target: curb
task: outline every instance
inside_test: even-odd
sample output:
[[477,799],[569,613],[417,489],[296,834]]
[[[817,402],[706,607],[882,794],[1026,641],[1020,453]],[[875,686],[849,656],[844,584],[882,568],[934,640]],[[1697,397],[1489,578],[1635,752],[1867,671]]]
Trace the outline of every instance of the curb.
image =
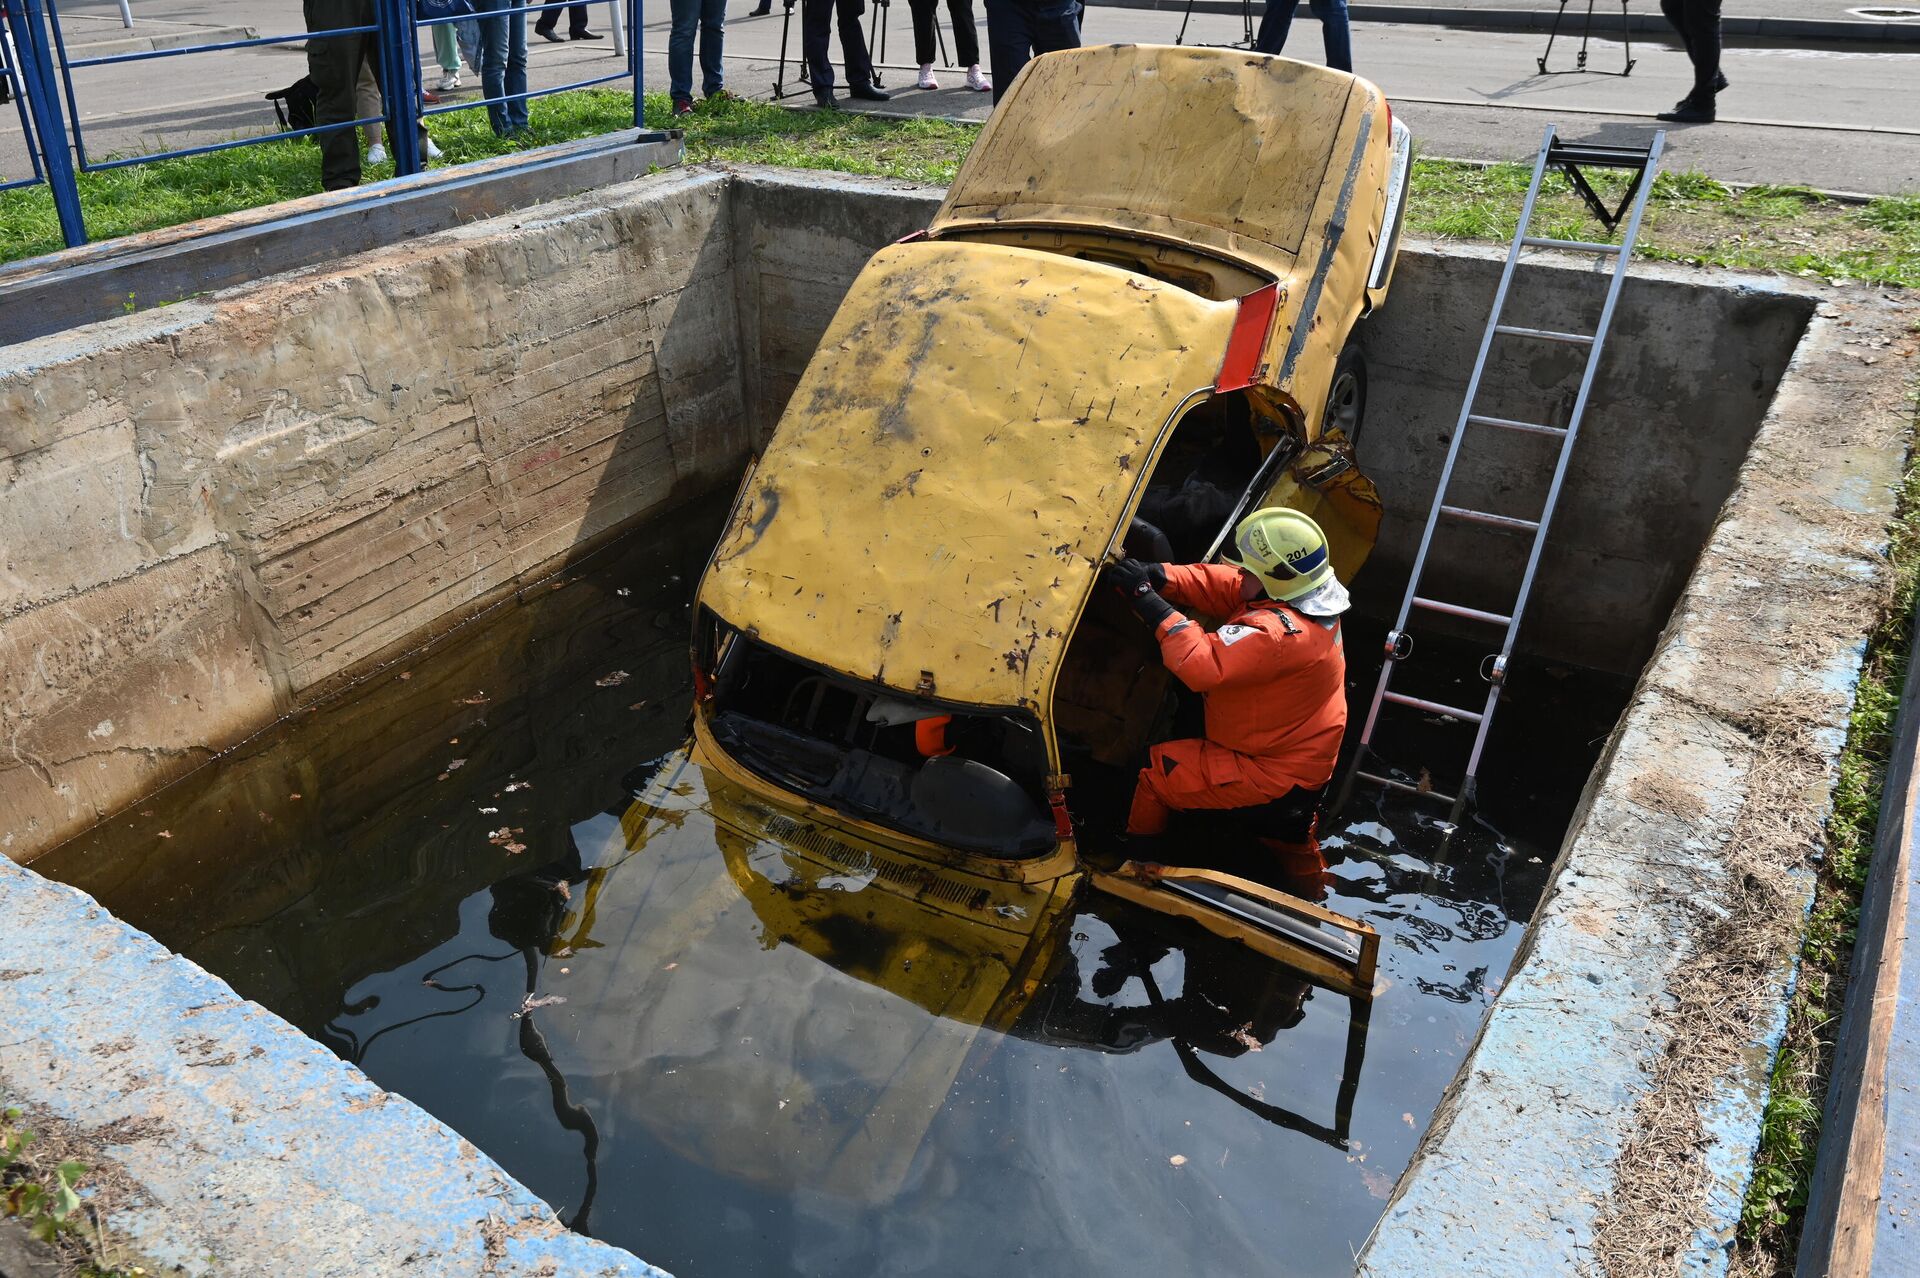
[[[1559,18],[1562,38],[1578,39],[1585,27],[1586,14],[1561,15],[1554,10],[1350,2],[1349,15],[1354,22],[1442,25],[1469,29],[1550,31]],[[1920,48],[1920,23],[1730,16],[1721,19],[1724,38],[1792,43],[1861,43]],[[1603,37],[1620,34],[1673,36],[1670,26],[1658,13],[1592,13],[1592,32]],[[1091,0],[1099,6],[1183,13],[1187,10],[1186,0]],[[1192,0],[1193,12],[1237,16],[1244,12],[1242,0]]]
[[212,44],[258,38],[258,31],[248,26],[213,27],[207,26],[152,35],[117,35],[107,38],[82,42],[68,38],[64,45],[69,56],[75,58],[107,57],[130,53],[160,51],[202,44]]

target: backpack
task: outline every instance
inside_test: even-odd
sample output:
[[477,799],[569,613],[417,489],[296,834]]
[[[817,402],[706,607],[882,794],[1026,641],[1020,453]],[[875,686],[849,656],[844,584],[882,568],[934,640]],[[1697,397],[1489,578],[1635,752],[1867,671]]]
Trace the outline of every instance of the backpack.
[[272,104],[282,132],[313,128],[316,122],[318,92],[316,83],[308,75],[301,78],[285,88],[267,93],[263,96]]

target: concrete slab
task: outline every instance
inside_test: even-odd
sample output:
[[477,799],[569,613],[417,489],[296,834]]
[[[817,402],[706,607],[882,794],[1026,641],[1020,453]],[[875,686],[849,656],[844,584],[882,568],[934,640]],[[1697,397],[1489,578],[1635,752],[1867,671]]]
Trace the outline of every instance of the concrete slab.
[[194,965],[107,914],[75,889],[51,883],[0,858],[0,985],[7,1009],[0,1100],[28,1109],[27,1122],[63,1124],[62,1136],[114,1186],[113,1229],[153,1272],[186,1275],[308,1275],[323,1278],[399,1272],[455,1278],[572,1275],[666,1278],[661,1271],[625,1252],[569,1232],[548,1208],[489,1158],[402,1097],[377,1089],[364,1074]]

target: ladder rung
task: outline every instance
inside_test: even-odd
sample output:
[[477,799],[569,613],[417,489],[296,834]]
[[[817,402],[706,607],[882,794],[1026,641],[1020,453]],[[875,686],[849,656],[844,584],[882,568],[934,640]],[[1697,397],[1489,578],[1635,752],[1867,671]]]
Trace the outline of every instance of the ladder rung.
[[1546,248],[1588,252],[1606,255],[1614,255],[1620,252],[1620,246],[1606,243],[1577,241],[1538,237],[1524,237],[1523,244],[1530,247]]
[[1540,526],[1538,522],[1442,504],[1441,509],[1442,514],[1461,520],[1514,531],[1536,531]]
[[1512,620],[1511,616],[1475,609],[1461,605],[1416,596],[1412,601],[1413,606],[1449,615],[1484,621],[1490,624],[1504,626],[1509,624]]
[[1577,345],[1591,345],[1595,340],[1593,335],[1582,334],[1509,325],[1497,325],[1495,331],[1502,334]]
[[1564,436],[1567,432],[1565,428],[1471,413],[1466,419],[1469,423],[1494,427],[1508,430],[1554,436]]
[[1484,717],[1482,713],[1449,706],[1389,691],[1384,694],[1387,701],[1469,722],[1478,722]]
[[1426,789],[1389,777],[1358,771],[1355,775],[1359,779],[1385,787],[1449,803],[1454,802],[1454,796],[1446,794],[1430,788]]

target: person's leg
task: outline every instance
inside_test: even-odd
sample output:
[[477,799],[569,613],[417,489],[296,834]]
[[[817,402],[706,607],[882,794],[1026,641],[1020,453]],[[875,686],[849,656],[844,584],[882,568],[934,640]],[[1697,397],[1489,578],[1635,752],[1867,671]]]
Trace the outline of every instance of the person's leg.
[[371,118],[385,114],[379,89],[374,76],[372,63],[363,61],[355,88],[354,118],[369,119],[369,123],[362,126],[370,149],[382,145],[384,138],[384,123]]
[[[527,29],[523,12],[508,15],[505,77],[505,90],[508,95],[523,94],[527,91]],[[524,131],[529,125],[529,104],[523,96],[506,105],[509,131],[513,133]]]
[[1691,24],[1685,0],[1660,0],[1661,12],[1680,40],[1691,63],[1695,59],[1691,43]]
[[1688,48],[1695,70],[1695,93],[1712,97],[1726,84],[1720,67],[1722,53],[1721,0],[1687,0],[1688,15],[1692,21]]
[[[947,0],[954,41],[954,54],[959,64],[964,67],[977,66],[980,61],[980,51],[972,0]],[[933,6],[930,2],[928,6],[930,14]],[[921,58],[925,62],[931,58]]]
[[850,91],[872,88],[873,70],[860,18],[865,8],[864,0],[836,0],[837,17],[840,28],[840,40],[845,70]]
[[830,96],[835,82],[833,69],[829,57],[829,45],[834,0],[801,0],[802,16],[802,48],[807,77],[818,97],[823,94]]
[[1352,73],[1350,26],[1347,0],[1311,0],[1311,10],[1322,26],[1326,65],[1331,68]]
[[703,96],[714,97],[725,89],[724,52],[726,0],[702,0],[700,8],[700,39],[699,43]]
[[1083,10],[1078,0],[1042,0],[1037,9],[1032,27],[1032,46],[1034,55],[1080,47],[1080,27]]
[[923,66],[932,64],[936,55],[936,0],[909,0],[914,39],[915,62]]
[[1256,36],[1254,47],[1255,51],[1271,55],[1278,55],[1283,51],[1290,29],[1291,22],[1298,5],[1298,0],[1268,0]]
[[1255,816],[1257,842],[1273,857],[1277,881],[1275,885],[1311,900],[1322,899],[1327,886],[1326,863],[1317,838],[1317,830],[1327,786],[1314,789],[1297,787],[1266,805]]
[[569,34],[572,39],[590,39],[588,5],[584,3],[572,5],[568,12],[569,20]]
[[560,39],[555,33],[560,11],[556,9],[547,9],[539,12],[534,25],[535,34],[550,40],[556,40]]
[[[315,125],[342,124],[355,118],[355,95],[360,64],[361,36],[315,38],[305,42],[309,75],[317,86]],[[323,190],[338,190],[358,185],[360,177],[360,150],[353,128],[344,128],[314,135],[320,148]],[[361,0],[305,0],[304,9],[308,30],[327,30],[360,25]]]
[[993,83],[993,100],[996,106],[1031,56],[1032,40],[1026,8],[1019,0],[982,0],[985,13]]
[[1127,827],[1128,834],[1151,835],[1163,832],[1170,812],[1250,808],[1269,803],[1272,797],[1245,776],[1241,756],[1205,739],[1181,739],[1152,746],[1147,766],[1140,771],[1134,794]]
[[693,94],[692,71],[696,33],[700,24],[702,0],[670,0],[670,28],[667,60],[670,98],[673,103],[690,102]]
[[437,64],[447,76],[456,76],[461,66],[456,33],[452,23],[442,23],[432,27],[432,41]]
[[[482,16],[479,23],[481,36],[481,75],[483,94],[487,99],[497,99],[506,93],[506,69],[508,42],[507,17],[502,16]],[[490,102],[487,109],[491,126],[496,135],[504,137],[511,131],[505,104]],[[474,0],[476,9],[484,15],[491,15],[506,5],[510,0]]]

